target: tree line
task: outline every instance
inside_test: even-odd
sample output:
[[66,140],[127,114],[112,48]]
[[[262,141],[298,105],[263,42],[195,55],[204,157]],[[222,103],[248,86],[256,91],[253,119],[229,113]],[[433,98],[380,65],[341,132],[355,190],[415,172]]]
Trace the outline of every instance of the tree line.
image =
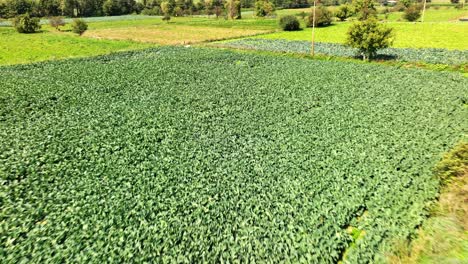
[[[73,17],[110,16],[132,14],[163,15],[161,8],[162,2],[167,2],[170,14],[175,16],[205,14],[214,14],[229,13],[232,6],[238,6],[244,8],[254,8],[258,0],[159,0],[0,0],[0,18],[10,18],[27,13],[34,17],[66,16]],[[273,6],[284,8],[292,8],[309,7],[310,3],[306,0],[259,0],[270,3]],[[346,0],[325,0],[332,4],[339,4]]]

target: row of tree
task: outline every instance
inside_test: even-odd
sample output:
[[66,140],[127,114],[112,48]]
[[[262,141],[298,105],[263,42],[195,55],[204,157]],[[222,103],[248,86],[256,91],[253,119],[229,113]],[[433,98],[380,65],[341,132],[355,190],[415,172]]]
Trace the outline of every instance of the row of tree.
[[[269,3],[272,7],[293,8],[306,7],[310,6],[308,0],[197,0],[113,0],[0,0],[0,18],[9,18],[28,13],[32,16],[40,17],[55,16],[81,17],[113,15],[120,15],[136,13],[144,13],[152,15],[162,15],[161,6],[162,2],[167,2],[171,15],[213,14],[225,12],[229,14],[233,13],[237,6],[245,8],[255,8],[259,1]],[[349,0],[323,0],[331,3],[329,4],[338,4]]]

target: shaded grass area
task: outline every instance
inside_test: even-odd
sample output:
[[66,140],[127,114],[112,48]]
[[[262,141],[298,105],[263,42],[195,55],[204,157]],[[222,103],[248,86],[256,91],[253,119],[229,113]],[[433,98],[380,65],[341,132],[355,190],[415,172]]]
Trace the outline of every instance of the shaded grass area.
[[251,36],[269,32],[264,30],[229,28],[209,27],[178,25],[160,24],[162,25],[152,26],[126,27],[122,28],[101,29],[93,30],[86,32],[84,36],[98,38],[124,40],[129,40],[156,43],[166,45],[190,44],[232,38],[236,38],[246,36]]
[[0,64],[10,64],[27,63],[48,60],[52,60],[76,57],[82,57],[107,54],[112,52],[147,48],[153,45],[148,44],[126,41],[100,40],[95,39],[80,37],[70,33],[57,33],[46,31],[33,34],[19,34],[11,28],[0,28]]
[[388,258],[390,263],[406,263],[410,264],[415,263],[466,263],[468,260],[468,148],[468,142],[462,142],[446,155],[436,168],[436,175],[447,185],[442,190],[438,201],[432,208],[432,215],[423,225],[418,231],[417,238],[410,243],[406,240],[397,241],[395,244],[395,251],[390,254]]
[[[408,23],[404,22],[386,23],[387,26],[394,28],[396,36],[395,37],[394,47],[409,48],[435,48],[458,49],[463,50],[468,49],[468,24],[462,22],[452,23]],[[345,42],[348,29],[351,23],[347,22],[338,22],[331,26],[316,29],[316,41],[322,42],[341,43]],[[280,32],[259,36],[259,38],[272,39],[305,40],[311,41],[311,29],[307,28],[301,31],[289,32]]]

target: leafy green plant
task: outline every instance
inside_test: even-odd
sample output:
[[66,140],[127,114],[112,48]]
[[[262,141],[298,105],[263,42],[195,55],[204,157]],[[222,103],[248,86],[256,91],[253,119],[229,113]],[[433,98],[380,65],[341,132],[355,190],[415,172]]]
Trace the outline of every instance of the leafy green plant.
[[39,18],[32,17],[31,18],[29,14],[23,14],[25,15],[20,15],[14,18],[12,22],[13,27],[20,33],[34,33],[40,29],[41,27]]
[[300,30],[300,24],[298,20],[295,16],[289,15],[290,16],[285,16],[280,18],[279,23],[280,27],[285,31],[295,31]]
[[346,45],[358,49],[362,55],[364,60],[368,60],[375,57],[379,49],[383,49],[388,47],[392,44],[393,40],[393,33],[392,29],[380,24],[374,19],[370,19],[365,21],[360,21],[353,24],[349,29],[346,42]]
[[[333,15],[331,11],[330,11],[324,6],[320,6],[316,9],[315,14],[315,26],[318,27],[323,27],[328,26],[332,24]],[[311,13],[308,18],[306,22],[307,22],[307,27],[312,27],[314,19],[313,17],[313,13]]]
[[82,19],[74,19],[71,25],[72,29],[72,32],[78,34],[78,35],[82,35],[88,28],[88,26],[86,22]]

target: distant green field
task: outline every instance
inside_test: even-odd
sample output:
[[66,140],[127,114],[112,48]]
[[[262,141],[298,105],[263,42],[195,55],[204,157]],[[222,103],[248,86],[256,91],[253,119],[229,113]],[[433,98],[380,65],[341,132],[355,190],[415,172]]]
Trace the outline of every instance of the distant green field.
[[149,44],[140,43],[129,41],[121,41],[101,40],[81,37],[68,33],[57,33],[45,31],[41,33],[29,34],[19,34],[11,28],[0,28],[0,58],[0,65],[7,64],[29,63],[39,61],[60,59],[74,57],[84,57],[110,53],[118,51],[140,49],[153,46]]
[[[431,8],[427,9],[425,13],[424,20],[426,22],[440,22],[457,21],[461,17],[468,15],[468,9],[459,9],[443,7],[438,8],[440,9]],[[403,16],[403,12],[393,12],[388,15],[386,20],[391,21],[404,21]],[[385,17],[382,15],[378,16],[383,19]]]
[[[468,25],[462,22],[456,23],[419,23],[395,22],[386,24],[395,29],[396,36],[395,38],[394,47],[423,48],[430,48],[463,49],[468,49]],[[321,42],[342,43],[345,41],[347,31],[351,23],[343,22],[338,22],[329,27],[319,28],[316,29],[316,40]],[[308,28],[304,30],[292,32],[280,32],[259,36],[259,38],[272,39],[307,40],[311,40],[311,29]]]

